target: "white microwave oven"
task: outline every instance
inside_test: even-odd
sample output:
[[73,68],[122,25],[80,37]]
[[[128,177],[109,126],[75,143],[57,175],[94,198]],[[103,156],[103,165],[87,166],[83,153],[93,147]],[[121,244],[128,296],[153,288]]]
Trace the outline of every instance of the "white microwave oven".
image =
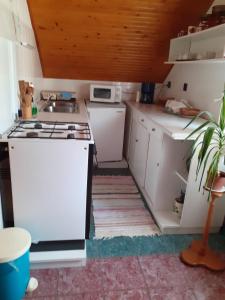
[[90,101],[99,102],[110,103],[121,102],[122,95],[122,91],[121,86],[115,85],[99,85],[91,84],[90,87]]

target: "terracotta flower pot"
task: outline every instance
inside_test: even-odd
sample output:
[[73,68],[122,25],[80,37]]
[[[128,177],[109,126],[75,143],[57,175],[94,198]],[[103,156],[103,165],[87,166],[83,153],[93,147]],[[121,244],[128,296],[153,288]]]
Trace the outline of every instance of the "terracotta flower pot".
[[213,186],[213,189],[219,191],[225,191],[225,173],[223,172],[219,172],[218,176],[215,178]]
[[[214,181],[212,188],[213,191],[224,192],[225,192],[225,172],[219,171]],[[210,178],[207,183],[208,188],[209,190],[212,184],[212,180]]]

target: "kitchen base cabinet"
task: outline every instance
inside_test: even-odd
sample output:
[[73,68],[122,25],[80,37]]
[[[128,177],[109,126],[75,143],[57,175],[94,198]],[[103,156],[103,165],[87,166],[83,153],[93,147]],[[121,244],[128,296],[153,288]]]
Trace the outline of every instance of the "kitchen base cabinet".
[[147,203],[150,199],[152,205],[154,205],[153,203],[158,200],[155,198],[157,197],[156,193],[157,187],[157,185],[159,181],[159,177],[161,164],[162,146],[162,134],[160,130],[161,129],[152,128],[151,132],[150,133],[150,138],[149,142],[147,159],[146,168],[145,185],[144,185],[147,195],[148,193],[149,198],[146,199]]
[[[192,141],[185,140],[186,135],[183,135],[183,118],[174,117],[176,121],[182,123],[182,127],[178,135],[176,132],[178,125],[172,123],[171,116],[168,117],[170,126],[175,132],[170,132],[164,124],[168,121],[164,112],[160,114],[158,110],[148,118],[146,111],[148,107],[151,114],[151,106],[146,106],[141,112],[135,107],[141,104],[126,103],[132,111],[131,130],[129,138],[129,158],[128,162],[132,173],[158,225],[163,233],[174,234],[187,234],[202,233],[206,218],[208,209],[207,192],[199,191],[199,178],[196,182],[196,173],[197,153],[187,171],[186,161],[190,152]],[[225,199],[221,199],[215,202],[215,208],[210,232],[218,232],[223,223],[225,212]],[[181,191],[185,193],[183,208],[180,217],[174,210],[175,199],[181,195]],[[152,120],[157,119],[157,123]]]
[[147,129],[134,119],[133,118],[131,129],[130,145],[129,148],[130,149],[129,153],[129,157],[130,167],[136,180],[141,187],[144,187],[146,164],[148,150],[149,136]]

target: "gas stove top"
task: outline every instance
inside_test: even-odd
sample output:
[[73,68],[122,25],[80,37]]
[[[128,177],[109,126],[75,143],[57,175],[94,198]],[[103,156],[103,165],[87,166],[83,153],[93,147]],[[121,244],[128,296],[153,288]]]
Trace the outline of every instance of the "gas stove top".
[[91,139],[90,129],[88,123],[68,122],[53,122],[47,121],[49,122],[37,121],[20,121],[10,132],[7,138],[21,138],[56,139],[66,139],[87,140]]

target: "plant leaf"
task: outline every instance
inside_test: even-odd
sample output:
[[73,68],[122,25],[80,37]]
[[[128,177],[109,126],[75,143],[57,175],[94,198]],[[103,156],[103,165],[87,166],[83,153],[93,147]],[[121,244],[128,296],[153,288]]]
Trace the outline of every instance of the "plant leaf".
[[222,101],[220,112],[220,117],[219,122],[221,130],[223,131],[225,127],[225,96],[224,94]]
[[205,173],[206,166],[208,161],[209,156],[214,149],[218,147],[215,146],[211,148],[208,152],[205,158],[202,172],[199,185],[199,191],[200,191],[202,183],[203,177]]
[[210,118],[209,119],[208,121],[213,123],[216,124],[216,122],[212,115],[212,114],[207,111],[203,111],[201,112],[197,115],[192,118],[192,120],[183,128],[185,129],[190,126],[190,124],[194,122],[194,121],[198,119],[203,115],[205,114],[206,115]]
[[213,127],[208,127],[205,132],[202,143],[202,146],[199,153],[198,160],[198,164],[196,172],[197,176],[198,174],[200,169],[207,152],[211,142],[215,128]]
[[189,134],[185,139],[186,141],[188,139],[196,133],[202,129],[210,123],[210,121],[207,121],[205,122],[198,127]]

